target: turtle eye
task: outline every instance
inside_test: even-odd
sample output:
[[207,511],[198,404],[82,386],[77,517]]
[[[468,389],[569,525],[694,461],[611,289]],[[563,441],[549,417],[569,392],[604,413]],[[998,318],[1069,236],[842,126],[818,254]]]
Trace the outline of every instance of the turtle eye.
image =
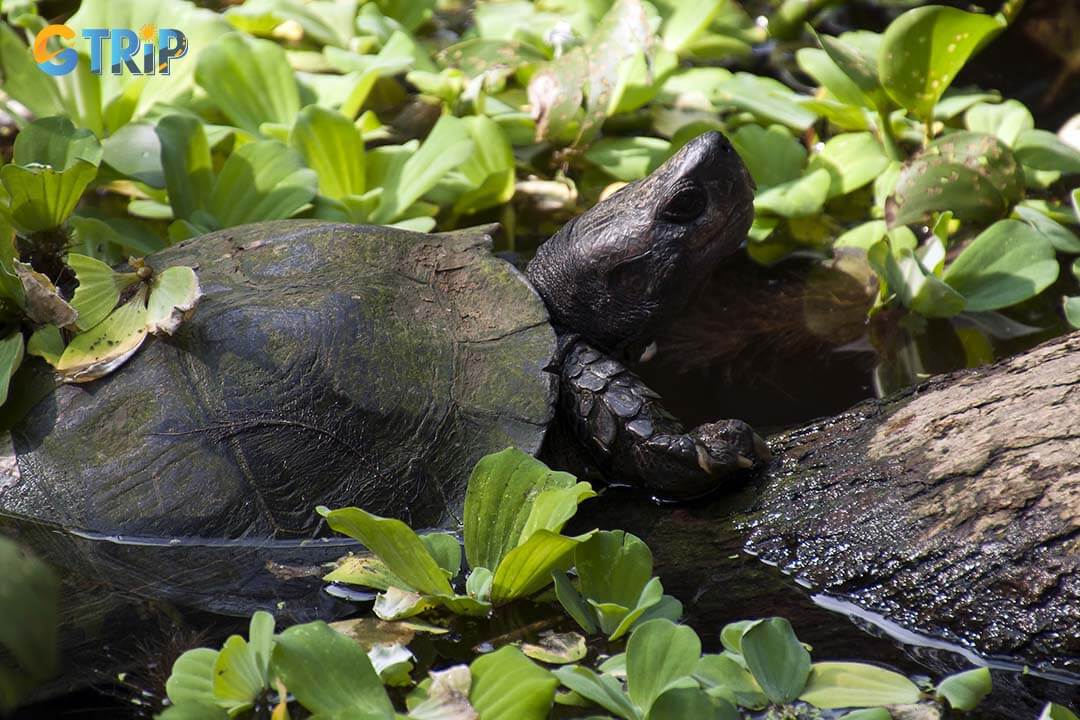
[[686,224],[700,217],[707,205],[706,191],[694,182],[678,189],[662,209],[660,216],[664,221],[680,224]]

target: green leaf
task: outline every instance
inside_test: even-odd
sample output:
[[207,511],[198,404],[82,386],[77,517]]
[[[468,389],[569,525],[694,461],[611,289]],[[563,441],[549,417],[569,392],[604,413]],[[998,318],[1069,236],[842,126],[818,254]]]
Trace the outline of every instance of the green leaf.
[[652,705],[645,720],[683,720],[689,718],[696,720],[739,720],[741,716],[734,706],[725,699],[711,697],[698,687],[676,687],[668,690],[661,694]]
[[964,296],[938,278],[919,261],[911,248],[901,247],[891,251],[888,242],[881,239],[868,249],[867,260],[879,277],[885,280],[889,291],[895,294],[904,306],[926,317],[952,317],[965,309],[966,301]]
[[873,708],[858,710],[845,714],[838,720],[893,720],[893,716],[886,708]]
[[452,579],[456,577],[460,570],[462,555],[461,544],[455,536],[449,533],[434,532],[421,535],[419,537],[442,570],[447,574],[448,578]]
[[[58,642],[60,580],[48,565],[7,538],[0,538],[0,566],[5,570],[0,576],[0,615],[5,619],[0,625],[0,704],[0,712],[8,713],[28,694],[58,670]],[[20,346],[23,339],[16,333]]]
[[983,667],[951,675],[939,682],[936,688],[936,694],[947,701],[951,708],[966,712],[972,711],[992,691],[992,678],[988,668]]
[[10,197],[11,216],[15,223],[28,232],[36,232],[59,227],[76,208],[83,192],[97,174],[97,168],[92,164],[77,158],[71,166],[60,172],[49,167],[33,166],[29,168],[11,164],[0,167],[0,178]]
[[215,705],[198,702],[169,706],[161,714],[155,716],[155,720],[226,720],[230,717],[225,710]]
[[534,499],[527,518],[519,536],[519,545],[530,539],[535,532],[543,530],[559,533],[567,521],[575,515],[580,503],[597,495],[588,482],[578,482],[570,487],[550,487],[540,492]]
[[845,662],[821,662],[813,664],[805,688],[799,696],[801,700],[822,709],[871,707],[894,704],[898,705],[918,703],[921,691],[913,682],[901,674],[868,664]]
[[168,115],[158,122],[156,129],[161,148],[161,161],[169,200],[175,218],[190,220],[196,210],[205,210],[209,205],[213,190],[213,177],[211,153],[202,122],[198,118],[185,115]]
[[782,125],[772,125],[767,129],[755,124],[749,124],[741,127],[731,135],[730,140],[749,171],[760,191],[797,179],[806,163],[807,153],[802,144]]
[[707,0],[703,2],[679,2],[674,4],[674,10],[664,23],[661,32],[661,38],[664,48],[677,53],[682,51],[694,40],[703,34],[719,13],[724,4],[724,0]]
[[743,620],[727,624],[721,630],[721,642],[724,648],[735,655],[742,655],[742,637],[746,630],[755,625],[759,621],[751,620]]
[[462,119],[474,144],[474,151],[458,169],[470,183],[472,189],[461,194],[453,203],[454,212],[467,214],[509,202],[515,191],[515,163],[512,146],[505,130],[496,122],[485,116],[470,116]]
[[144,297],[141,292],[92,328],[75,336],[67,346],[56,367],[67,382],[86,382],[103,377],[119,367],[137,351],[147,336],[146,318],[147,314]]
[[567,664],[581,661],[586,657],[588,650],[584,636],[574,632],[568,633],[553,633],[542,635],[537,643],[522,643],[521,650],[527,656],[535,660],[550,664]]
[[691,675],[694,671],[701,653],[700,639],[692,629],[663,619],[656,619],[643,624],[634,631],[627,644],[627,690],[632,701],[646,713],[657,698],[674,683]]
[[[65,344],[59,328],[53,325],[45,325],[36,329],[27,342],[25,350],[28,355],[40,357],[55,368],[65,348]],[[4,402],[0,400],[0,406]]]
[[267,686],[265,668],[260,668],[257,656],[253,649],[244,638],[238,635],[229,637],[218,654],[213,664],[212,688],[216,701],[232,715],[237,714],[252,707],[257,697]]
[[1023,132],[1034,128],[1034,118],[1026,106],[1015,100],[1010,100],[997,104],[981,103],[972,106],[964,115],[965,126],[970,130],[994,135],[1009,147],[1014,147],[1019,136]]
[[694,676],[711,695],[724,698],[743,707],[757,709],[764,708],[768,701],[760,687],[748,671],[727,655],[703,655],[699,660],[694,671]]
[[446,173],[462,164],[473,153],[474,145],[462,120],[447,114],[438,120],[428,136],[415,152],[401,163],[394,163],[382,184],[383,192],[372,218],[375,223],[385,224],[401,218],[404,212],[437,184]]
[[305,163],[317,173],[320,193],[329,197],[340,199],[348,195],[362,195],[366,190],[364,144],[362,133],[350,120],[341,113],[314,105],[309,105],[300,112],[291,131],[289,142],[303,155]]
[[320,507],[318,511],[326,518],[328,524],[333,530],[347,535],[361,542],[384,562],[391,572],[410,585],[403,589],[416,591],[428,595],[452,595],[453,592],[446,575],[432,556],[427,547],[412,529],[399,520],[379,517],[357,508],[347,508],[330,511]]
[[1015,214],[1023,221],[1038,231],[1047,238],[1058,252],[1073,254],[1080,254],[1080,237],[1074,232],[1035,208],[1018,205],[1014,210]]
[[1036,295],[1054,282],[1058,275],[1059,268],[1052,245],[1041,233],[1022,222],[1010,219],[996,222],[974,239],[947,268],[943,280],[965,297],[968,311],[993,310],[1013,305]]
[[466,580],[466,593],[471,597],[484,601],[490,601],[491,589],[494,575],[488,568],[478,567],[472,569]]
[[857,104],[884,112],[891,108],[891,102],[879,79],[878,57],[884,37],[875,33],[865,32],[844,33],[838,38],[825,35],[817,35],[818,40],[830,59],[858,90],[861,98],[849,92],[843,92],[849,101],[855,100]]
[[125,125],[103,141],[103,161],[117,172],[155,188],[165,187],[165,179],[161,158],[161,142],[154,125],[147,123],[133,123]]
[[201,296],[201,290],[194,271],[191,267],[175,266],[153,275],[150,284],[150,291],[147,307],[146,323],[148,332],[156,334],[171,334],[175,332],[186,313],[192,310]]
[[182,706],[193,704],[216,705],[213,683],[215,665],[220,651],[207,648],[197,648],[184,652],[174,663],[166,684],[166,692],[169,699],[174,705]]
[[873,108],[873,103],[860,88],[830,57],[824,49],[812,48],[800,48],[795,55],[798,66],[822,87],[843,104],[860,108]]
[[96,136],[89,130],[76,128],[69,118],[57,116],[39,119],[30,124],[16,135],[13,149],[12,162],[21,166],[41,165],[50,167],[58,172],[74,167],[77,161],[81,160],[97,168],[102,158],[102,147]]
[[873,220],[861,224],[847,231],[838,237],[833,244],[833,248],[852,247],[867,250],[885,236],[887,232],[886,222],[882,220]]
[[24,353],[24,341],[21,333],[17,331],[0,340],[0,407],[7,399],[10,382],[12,377],[23,361]]
[[623,691],[619,681],[609,675],[600,675],[585,667],[576,665],[557,669],[554,674],[564,686],[599,706],[625,720],[638,720],[641,716]]
[[235,126],[258,135],[261,123],[280,123],[288,125],[292,123],[300,109],[299,91],[285,52],[277,43],[251,37],[241,33],[229,33],[204,50],[198,59],[195,77],[212,102],[219,107]]
[[528,540],[514,548],[503,557],[494,574],[491,592],[491,601],[497,605],[534,594],[552,582],[552,570],[566,570],[572,562],[572,553],[579,541],[545,530],[537,530]]
[[820,212],[823,208],[832,184],[832,177],[827,169],[818,168],[795,180],[768,189],[755,196],[754,209],[760,213],[777,215],[790,218],[811,216]]
[[1005,23],[992,16],[970,13],[950,7],[932,5],[908,10],[891,23],[885,31],[880,51],[879,66],[880,79],[887,92],[900,104],[925,121],[931,118],[934,106],[971,55],[988,42],[1005,27]]
[[1044,708],[1038,720],[1080,720],[1077,715],[1064,706],[1054,703],[1048,703]]
[[556,596],[562,606],[566,611],[585,632],[592,634],[597,631],[594,612],[582,596],[572,584],[565,572],[557,571],[553,573]]
[[1063,309],[1066,319],[1073,328],[1080,329],[1080,296],[1063,297]]
[[585,153],[586,159],[611,176],[621,181],[630,182],[644,177],[661,164],[667,156],[670,145],[668,141],[657,138],[645,137],[633,137],[631,138],[603,138],[595,142]]
[[994,136],[980,133],[961,132],[939,138],[903,166],[893,192],[886,202],[886,216],[890,227],[927,222],[933,212],[952,211],[957,219],[979,222],[988,222],[1005,216],[1011,207],[1022,198],[1024,190],[1023,173],[1011,150]]
[[6,298],[19,307],[25,307],[26,300],[22,282],[15,268],[19,258],[15,244],[15,232],[4,219],[0,217],[0,299]]
[[550,488],[573,488],[576,484],[576,478],[568,473],[551,470],[540,461],[515,448],[508,449],[485,456],[475,466],[468,482],[464,507],[464,543],[466,556],[470,567],[497,568],[503,557],[521,542],[522,531],[529,519],[534,501],[540,493]]
[[320,716],[349,718],[359,720],[391,720],[395,717],[393,707],[368,656],[356,642],[334,631],[321,620],[288,628],[277,636],[272,658],[272,672],[277,675],[304,708]]
[[774,79],[747,73],[737,73],[733,77],[719,85],[716,90],[719,101],[751,113],[768,122],[776,122],[800,132],[807,130],[817,118],[816,114],[800,105],[798,100],[802,97]]
[[576,547],[575,561],[582,594],[587,598],[598,603],[614,603],[630,609],[636,605],[643,589],[650,579],[653,567],[653,557],[647,545],[634,535],[620,531],[600,531]]
[[373,611],[378,618],[387,621],[394,621],[416,616],[439,605],[441,600],[433,596],[425,595],[402,589],[396,586],[391,586],[384,592],[378,595],[373,607]]
[[849,193],[870,183],[882,173],[890,163],[881,146],[870,132],[846,133],[834,137],[827,141],[821,151],[812,157],[808,169],[824,168],[828,171],[831,179],[828,196],[833,197]]
[[796,699],[805,688],[811,665],[809,654],[796,637],[789,622],[785,619],[775,617],[756,622],[744,632],[741,639],[741,650],[749,669],[770,701],[777,703],[787,703]]
[[289,218],[298,212],[313,199],[317,191],[318,179],[314,171],[305,167],[299,154],[279,141],[269,140],[245,144],[231,154],[225,162],[214,184],[208,205],[209,212],[226,228],[253,222]]
[[482,720],[543,720],[548,717],[558,682],[555,676],[529,660],[515,647],[505,646],[497,651],[482,656],[473,661],[470,668],[474,678],[468,698]]
[[1080,151],[1063,142],[1054,134],[1048,131],[1037,129],[1026,129],[1019,133],[1014,147],[1017,158],[1025,165],[1039,170],[1056,171],[1071,174],[1080,173]]
[[118,273],[105,263],[88,256],[72,253],[67,256],[66,263],[75,273],[78,284],[70,304],[78,311],[76,326],[80,331],[88,330],[102,321],[116,308],[122,291],[140,281],[135,272]]

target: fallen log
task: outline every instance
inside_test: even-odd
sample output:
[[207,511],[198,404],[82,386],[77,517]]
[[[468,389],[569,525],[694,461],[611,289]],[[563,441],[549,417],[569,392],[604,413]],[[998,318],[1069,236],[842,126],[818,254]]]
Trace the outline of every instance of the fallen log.
[[[660,513],[635,509],[631,499],[612,494],[585,520],[636,532],[654,549],[667,590],[686,601],[691,623],[711,628],[736,617],[789,613],[804,639],[824,645],[832,655],[861,656],[865,649],[844,614],[913,645],[948,650],[994,667],[1022,669],[1065,683],[1058,688],[1064,699],[1080,700],[1080,334],[1074,333],[990,366],[935,377],[892,398],[862,402],[846,412],[770,437],[774,458],[739,493]],[[922,667],[936,667],[921,656]]]

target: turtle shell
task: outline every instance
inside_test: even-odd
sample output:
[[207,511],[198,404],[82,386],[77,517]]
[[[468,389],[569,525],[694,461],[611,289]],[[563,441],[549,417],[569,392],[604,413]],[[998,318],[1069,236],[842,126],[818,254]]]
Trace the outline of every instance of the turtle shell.
[[514,267],[490,253],[491,239],[481,228],[431,236],[392,228],[305,221],[279,221],[223,230],[180,244],[147,259],[156,271],[174,265],[195,266],[205,296],[173,337],[151,339],[123,367],[105,379],[82,385],[61,385],[35,405],[9,436],[16,462],[0,485],[0,512],[94,533],[162,538],[300,538],[318,535],[322,525],[315,506],[358,506],[376,514],[401,518],[417,528],[456,525],[471,467],[483,455],[512,445],[535,454],[552,416],[556,384],[547,370],[557,343],[542,300]]

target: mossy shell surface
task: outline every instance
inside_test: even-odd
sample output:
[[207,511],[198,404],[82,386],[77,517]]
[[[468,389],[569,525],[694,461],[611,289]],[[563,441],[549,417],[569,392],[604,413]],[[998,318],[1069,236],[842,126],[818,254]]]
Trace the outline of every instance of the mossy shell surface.
[[98,382],[56,387],[10,434],[18,469],[0,488],[0,512],[94,533],[163,538],[304,538],[326,533],[315,506],[358,506],[376,514],[401,518],[417,528],[456,525],[470,471],[478,458],[511,445],[536,453],[552,416],[556,387],[547,370],[557,342],[541,299],[516,269],[490,253],[491,239],[482,229],[428,235],[390,228],[307,221],[281,221],[227,229],[186,242],[147,259],[156,270],[179,264],[195,267],[205,296],[173,337],[153,338],[119,370]]

